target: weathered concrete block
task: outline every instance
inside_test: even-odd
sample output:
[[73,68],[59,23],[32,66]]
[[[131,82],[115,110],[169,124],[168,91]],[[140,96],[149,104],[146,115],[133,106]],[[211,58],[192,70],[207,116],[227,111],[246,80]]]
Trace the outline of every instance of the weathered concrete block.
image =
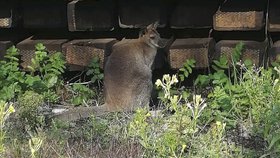
[[275,41],[277,42],[274,42],[268,53],[269,63],[272,64],[274,62],[278,62],[279,64],[280,60],[280,41]]
[[81,1],[73,1],[69,3],[67,9],[68,21],[68,25],[69,31],[85,31],[90,30],[88,31],[99,30],[112,30],[117,24],[116,1],[112,0],[102,0],[96,1],[88,0],[85,0]]
[[263,62],[267,44],[266,42],[249,41],[233,40],[221,40],[216,44],[215,51],[217,57],[220,57],[221,55],[225,55],[228,60],[228,64],[232,62],[232,55],[233,51],[237,44],[241,42],[244,44],[241,54],[241,61],[243,61],[243,62],[247,59],[251,60],[253,64],[257,65],[255,66],[260,66],[265,62]]
[[31,0],[25,0],[22,4],[23,8],[23,19],[24,27],[29,28],[66,28],[67,26],[67,0],[35,0],[37,1]]
[[280,32],[280,9],[279,5],[280,7],[280,2],[276,0],[270,0],[269,3],[269,7],[268,16],[269,14],[268,20],[269,24],[268,25],[268,30],[271,32]]
[[138,28],[149,25],[150,24],[156,22],[154,21],[159,21],[160,24],[159,27],[164,27],[167,23],[167,12],[168,14],[167,7],[167,2],[163,0],[132,0],[134,1],[128,0],[120,0],[119,3],[119,23],[120,27],[125,28]]
[[1,1],[0,2],[0,28],[10,28],[16,26],[16,23],[17,25],[19,19],[18,10],[18,2],[15,0],[7,1],[9,0],[3,0]]
[[211,38],[188,38],[186,39],[176,39],[171,46],[168,54],[168,58],[171,68],[176,69],[183,67],[184,62],[188,59],[193,59],[196,61],[195,68],[208,68],[214,53],[215,43],[215,41]]
[[82,70],[87,66],[88,66],[94,57],[98,57],[100,60],[100,68],[104,69],[104,64],[107,58],[110,54],[112,45],[117,42],[117,40],[113,38],[107,39],[91,39],[73,40],[63,44],[63,53],[64,53],[66,57],[66,61],[69,66],[70,71],[71,70]]
[[213,18],[213,25],[215,30],[222,31],[243,30],[241,31],[250,30],[260,30],[264,25],[264,17],[265,17],[264,13],[265,3],[267,2],[260,0],[250,0],[246,1],[236,0],[229,0],[222,4],[222,5],[218,11],[216,13]]
[[178,2],[172,13],[170,21],[171,28],[179,29],[186,28],[211,28],[213,25],[213,16],[216,12],[218,8],[219,4],[219,0],[210,0],[212,1],[206,0],[187,0],[183,1],[178,1]]
[[6,53],[7,49],[13,45],[14,44],[10,41],[0,41],[0,60],[3,60]]

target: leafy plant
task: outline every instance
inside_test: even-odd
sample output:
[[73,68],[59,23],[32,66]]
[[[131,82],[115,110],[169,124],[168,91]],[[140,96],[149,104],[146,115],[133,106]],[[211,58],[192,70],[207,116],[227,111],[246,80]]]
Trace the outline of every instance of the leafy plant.
[[177,82],[178,84],[178,81],[175,75],[174,74],[171,78],[170,75],[164,75],[162,79],[162,81],[158,79],[155,84],[157,87],[158,88],[162,88],[163,92],[159,94],[159,99],[160,99],[166,104],[169,100],[173,94],[172,91],[172,85],[176,84]]
[[25,93],[18,97],[19,108],[18,113],[21,120],[23,124],[27,125],[32,131],[36,131],[39,126],[42,125],[42,116],[39,115],[39,110],[40,106],[42,106],[44,101],[43,98],[43,96],[35,92],[31,91],[26,91]]
[[15,112],[15,110],[12,104],[5,103],[5,102],[0,100],[0,155],[2,155],[4,153],[5,149],[4,141],[6,133],[4,129],[5,123],[10,115],[11,114]]
[[31,59],[31,63],[33,63],[28,67],[34,74],[37,70],[38,71],[40,76],[44,78],[45,77],[50,75],[50,76],[54,75],[56,76],[61,75],[64,71],[65,67],[65,63],[66,63],[63,59],[63,57],[61,53],[59,52],[57,52],[51,55],[49,55],[47,51],[45,46],[41,43],[39,43],[35,45],[36,52],[35,50],[35,57]]
[[195,65],[195,60],[191,59],[187,59],[183,65],[183,67],[179,69],[179,75],[180,81],[184,81],[186,77],[187,78],[192,72],[192,70],[195,66],[194,63]]
[[19,54],[18,49],[13,46],[7,50],[7,52],[5,56],[4,56],[6,60],[0,61],[0,99],[6,101],[13,99],[17,93],[19,93],[22,89],[22,87],[25,81],[24,77],[25,75],[25,73],[20,71],[19,66],[19,60],[18,58]]
[[101,71],[99,62],[99,58],[98,57],[94,57],[91,63],[89,64],[88,69],[86,73],[86,75],[91,76],[92,76],[91,78],[91,82],[93,83],[98,82],[96,83],[100,84],[104,77],[104,75]]
[[52,55],[48,55],[45,46],[40,43],[36,45],[35,57],[31,59],[32,64],[26,67],[32,72],[29,74],[25,72],[20,69],[19,50],[13,46],[7,50],[7,54],[5,56],[5,60],[0,62],[0,89],[1,96],[0,94],[0,99],[5,100],[10,100],[16,97],[18,93],[22,93],[28,90],[31,90],[44,95],[46,97],[45,100],[53,102],[57,101],[58,96],[54,97],[49,97],[56,94],[55,91],[57,86],[61,85],[62,81],[61,76],[64,71],[65,67],[65,62],[63,58],[61,53],[57,52]]
[[[218,60],[214,60],[213,63],[212,68],[216,71],[212,74],[206,75],[199,75],[197,79],[195,81],[195,85],[205,86],[211,83],[214,85],[225,86],[227,89],[231,84],[231,80],[228,76],[232,77],[235,79],[232,81],[236,82],[237,80],[237,76],[239,72],[237,67],[241,57],[241,53],[243,48],[243,44],[241,41],[240,43],[236,45],[237,46],[233,49],[232,56],[229,58],[228,59],[225,55],[221,55],[221,56]],[[229,74],[228,75],[226,74],[227,70]],[[231,70],[232,68],[232,72],[231,74]]]
[[[65,60],[63,59],[63,55],[59,52],[57,52],[51,55],[48,55],[46,48],[43,44],[39,43],[35,46],[36,50],[35,53],[35,57],[30,60],[32,64],[28,66],[28,69],[31,70],[31,75],[26,75],[26,82],[29,88],[38,93],[43,94],[47,98],[44,98],[48,101],[55,102],[57,101],[58,96],[54,97],[49,97],[56,95],[54,92],[56,88],[56,86],[60,86],[62,83],[61,76],[65,69]],[[35,74],[38,73],[37,75]]]
[[[240,63],[239,62],[241,57],[241,53],[243,48],[243,43],[237,44],[232,53],[232,56],[228,58],[223,54],[218,60],[214,60],[212,67],[215,72],[208,75],[199,75],[195,81],[195,85],[204,86],[209,84],[213,85],[213,91],[208,95],[209,101],[211,105],[211,109],[206,110],[203,117],[213,118],[213,120],[225,122],[228,124],[226,125],[234,126],[236,125],[237,113],[241,114],[237,111],[242,110],[236,108],[232,103],[238,95],[237,94],[243,95],[242,91],[243,90],[239,91],[241,87],[238,84],[238,77],[243,77],[241,72],[244,66],[239,67]],[[235,114],[233,110],[237,110],[236,113]]]
[[[243,72],[237,77],[235,82],[229,86],[218,85],[214,87],[214,91],[209,94],[208,98],[208,102],[211,108],[204,113],[209,117],[213,116],[213,120],[226,122],[229,127],[235,127],[236,124],[240,124],[241,122],[245,122],[250,125],[245,127],[251,137],[255,135],[262,137],[270,144],[267,148],[268,153],[262,156],[271,156],[275,155],[279,153],[279,145],[280,141],[278,132],[280,127],[278,122],[279,116],[279,86],[277,75],[275,76],[273,71],[271,68],[267,69],[262,68],[250,67],[243,66],[241,69]],[[277,67],[273,68],[277,71]]]
[[207,109],[207,104],[203,101],[206,101],[199,95],[194,95],[192,100],[188,100],[182,101],[182,94],[175,95],[169,92],[177,82],[177,78],[174,74],[171,78],[169,75],[164,75],[163,80],[156,80],[156,85],[162,88],[165,94],[162,99],[167,105],[166,109],[171,109],[175,112],[170,116],[165,110],[158,112],[158,116],[150,117],[153,115],[145,109],[141,109],[137,110],[135,115],[128,128],[129,134],[132,138],[138,140],[145,150],[145,157],[206,157],[210,155],[213,157],[221,157],[225,155],[228,157],[237,157],[240,153],[238,148],[233,145],[228,145],[225,141],[225,124],[217,121],[206,133],[200,128],[201,118],[205,109]]
[[214,123],[213,123],[206,133],[193,138],[194,140],[191,142],[193,143],[190,149],[189,150],[189,157],[227,157],[232,158],[239,157],[243,157],[246,155],[243,155],[241,148],[232,143],[231,144],[225,141],[226,125],[225,123],[222,123],[218,121]]
[[[1,125],[0,136],[0,151],[4,157],[45,157],[50,155],[60,157],[89,157],[113,157],[197,157],[278,157],[280,150],[280,83],[279,79],[280,70],[278,66],[266,69],[255,67],[248,61],[239,62],[242,48],[241,43],[229,59],[224,56],[215,61],[212,67],[214,72],[209,75],[202,75],[195,81],[198,86],[211,85],[212,89],[207,98],[197,94],[192,94],[184,87],[180,87],[180,81],[184,81],[192,71],[194,61],[190,60],[186,62],[183,68],[175,75],[164,75],[162,79],[156,81],[156,85],[160,92],[159,98],[165,107],[157,111],[150,111],[140,108],[134,113],[115,113],[100,117],[94,116],[87,120],[81,120],[77,122],[66,123],[53,120],[50,128],[43,129],[41,136],[37,127],[41,125],[44,118],[40,116],[39,109],[45,100],[58,100],[56,88],[63,84],[61,77],[65,67],[59,56],[52,59],[43,45],[37,45],[36,54],[29,68],[32,72],[26,73],[19,69],[18,51],[14,46],[9,49],[4,61],[0,61],[0,98],[7,100],[17,101],[17,114],[21,117],[22,125],[31,130],[37,129],[36,133],[32,134],[25,131],[19,137],[15,133],[21,131],[14,128],[7,130],[9,126],[15,126],[12,118],[8,123],[6,119],[14,109],[5,102],[0,102],[0,121]],[[70,83],[65,86],[72,96],[71,101],[77,105],[82,104],[87,104],[96,93],[90,86],[93,82],[102,82],[103,75],[98,63],[98,59],[95,59],[88,74],[96,77],[92,81],[83,83]],[[261,145],[249,146],[245,143],[259,137]],[[243,142],[244,134],[247,134],[245,142]],[[90,153],[84,153],[90,148]],[[237,141],[230,138],[237,137]],[[232,131],[238,131],[236,135]],[[4,151],[4,147],[10,150]]]
[[36,158],[41,156],[38,155],[40,155],[39,151],[40,149],[43,145],[43,144],[45,137],[41,131],[39,132],[34,135],[30,133],[30,137],[31,137],[28,142],[31,155],[31,158]]
[[85,103],[96,94],[95,93],[93,90],[89,88],[85,85],[84,85],[77,83],[78,84],[73,84],[70,89],[71,93],[72,91],[71,103],[75,105],[80,105]]

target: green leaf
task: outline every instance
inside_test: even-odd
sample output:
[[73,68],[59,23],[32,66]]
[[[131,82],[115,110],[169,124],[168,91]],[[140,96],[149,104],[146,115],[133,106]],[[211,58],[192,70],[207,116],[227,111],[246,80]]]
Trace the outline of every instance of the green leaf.
[[98,78],[95,76],[91,78],[92,83],[95,83],[96,82]]
[[186,91],[183,91],[182,94],[182,98],[184,99],[188,99],[188,98],[190,95],[190,93]]
[[237,61],[238,62],[241,58],[241,56],[244,44],[241,42],[237,44],[233,50],[232,57],[234,59],[232,59],[234,62],[235,65]]
[[98,57],[94,57],[92,61],[94,63],[98,63],[99,62],[99,58]]
[[271,139],[268,149],[269,150],[273,149],[272,148],[275,144],[277,141],[279,144],[280,138],[280,134],[279,133],[274,135],[273,136],[272,141]]
[[215,64],[217,66],[223,69],[227,69],[228,67],[227,63],[228,63],[227,59],[225,58],[220,58],[220,61],[215,60],[213,61]]
[[25,83],[30,86],[31,86],[35,83],[34,82],[38,81],[42,81],[41,80],[39,76],[34,76],[34,77],[30,75],[26,75],[26,78]]
[[94,63],[93,66],[95,68],[99,68],[99,63]]
[[100,72],[100,70],[99,69],[95,69],[93,70],[95,74],[99,74]]
[[227,83],[228,82],[228,78],[221,78],[220,83]]
[[226,56],[225,55],[221,55],[220,59],[219,59],[221,64],[223,65],[227,65],[228,64],[228,60]]
[[185,80],[183,79],[185,79],[183,74],[179,74],[180,80],[183,81]]
[[187,60],[183,65],[185,68],[188,67],[189,67],[189,61]]
[[183,72],[187,70],[184,68],[181,68],[178,70]]
[[222,70],[221,69],[214,65],[212,65],[212,68],[216,71]]
[[7,56],[6,54],[5,58],[8,59],[10,59],[12,61],[16,61],[16,62],[20,60],[16,57],[12,56]]
[[98,76],[99,80],[103,79],[104,78],[104,74],[99,74]]
[[75,105],[81,105],[83,102],[83,97],[79,96],[77,97],[72,98],[71,103]]
[[7,51],[7,54],[11,56],[19,55],[19,50],[14,46],[10,47]]
[[86,73],[87,76],[92,75],[94,71],[93,69],[89,69]]
[[7,101],[8,101],[13,98],[15,97],[16,92],[19,92],[21,90],[19,86],[18,87],[18,83],[15,83],[11,84],[8,86],[3,87],[0,91],[0,100]]
[[39,43],[35,45],[36,50],[42,51],[46,49],[46,47],[41,43]]
[[197,62],[193,59],[190,59],[189,61],[189,65],[193,67],[195,66],[193,65]]
[[189,74],[193,73],[192,72],[192,68],[191,67],[187,67]]
[[34,66],[37,64],[34,58],[33,59],[32,57],[31,62],[33,65]]
[[185,78],[186,77],[190,76],[189,75],[188,71],[184,71]]
[[253,64],[252,60],[248,59],[247,58],[244,62],[245,66],[247,67],[251,67]]
[[31,66],[27,66],[27,70],[28,68],[31,72],[35,72],[35,69]]
[[51,69],[50,67],[49,72],[53,72],[54,74],[59,75],[61,74],[59,70],[52,68]]
[[57,82],[58,81],[58,77],[54,75],[52,75],[47,81],[47,87],[50,88],[54,86]]
[[195,81],[195,85],[198,85],[200,82],[200,85],[206,85],[210,83],[210,77],[206,75],[199,75]]

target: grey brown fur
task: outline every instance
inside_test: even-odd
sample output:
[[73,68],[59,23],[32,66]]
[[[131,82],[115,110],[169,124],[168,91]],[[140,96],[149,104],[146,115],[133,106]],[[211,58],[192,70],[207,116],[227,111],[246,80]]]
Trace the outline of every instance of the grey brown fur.
[[[93,107],[85,109],[80,109],[79,117],[88,117],[91,113],[95,113],[97,115],[101,114],[105,112],[124,111],[132,111],[139,107],[143,107],[149,105],[150,98],[152,89],[152,65],[154,61],[157,51],[158,47],[164,47],[164,43],[160,37],[159,33],[156,30],[157,24],[150,24],[146,29],[139,37],[138,39],[124,39],[117,43],[113,45],[112,52],[108,59],[105,66],[104,73],[104,80],[105,104],[99,107]],[[71,112],[71,116],[73,115],[73,118],[75,112]],[[68,119],[73,120],[69,116]]]

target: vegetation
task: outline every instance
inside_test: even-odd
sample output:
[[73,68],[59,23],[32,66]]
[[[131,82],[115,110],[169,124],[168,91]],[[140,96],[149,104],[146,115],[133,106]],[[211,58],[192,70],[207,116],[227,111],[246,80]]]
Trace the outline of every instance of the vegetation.
[[[48,112],[57,104],[64,104],[76,106],[89,106],[102,102],[102,84],[103,74],[99,66],[99,61],[96,57],[85,72],[89,77],[89,82],[81,79],[69,83],[62,77],[66,67],[62,54],[58,52],[50,55],[42,44],[37,44],[35,48],[35,55],[31,60],[31,64],[27,67],[29,71],[23,71],[20,67],[20,62],[18,49],[14,47],[9,48],[4,61],[0,61],[0,151],[1,157],[109,157],[186,157],[196,158],[207,157],[213,158],[220,157],[278,157],[280,150],[280,68],[278,63],[274,63],[274,68],[255,67],[250,60],[240,61],[243,46],[241,42],[236,47],[230,60],[223,56],[213,62],[212,72],[207,75],[199,75],[195,82],[195,88],[185,88],[183,82],[191,75],[195,60],[187,60],[182,68],[174,75],[167,74],[154,83],[159,93],[158,97],[162,106],[155,111],[149,111],[149,109],[139,109],[133,113],[112,113],[99,117],[93,116],[88,119],[80,120],[76,122],[63,122],[59,120],[48,120]],[[200,94],[204,89],[209,89],[206,93]]]

